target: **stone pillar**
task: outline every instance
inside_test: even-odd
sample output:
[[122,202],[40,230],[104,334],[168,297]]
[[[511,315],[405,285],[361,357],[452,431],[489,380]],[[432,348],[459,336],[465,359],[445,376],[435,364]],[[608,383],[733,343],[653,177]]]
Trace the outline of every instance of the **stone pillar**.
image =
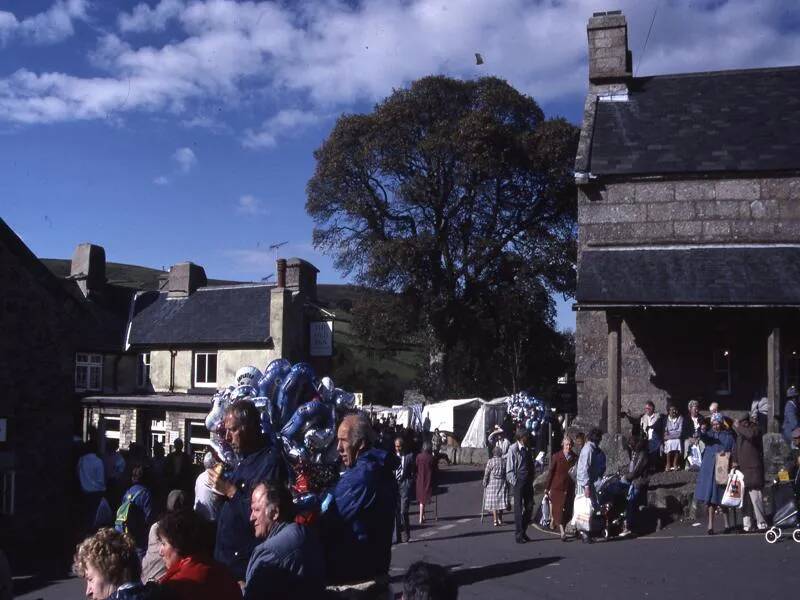
[[770,331],[767,341],[767,388],[768,410],[767,416],[768,422],[768,431],[775,434],[779,430],[777,417],[781,414],[781,343],[780,328],[774,327]]
[[607,381],[607,432],[612,435],[617,435],[620,430],[621,390],[621,317],[607,313],[608,335],[608,353],[607,366],[608,370]]

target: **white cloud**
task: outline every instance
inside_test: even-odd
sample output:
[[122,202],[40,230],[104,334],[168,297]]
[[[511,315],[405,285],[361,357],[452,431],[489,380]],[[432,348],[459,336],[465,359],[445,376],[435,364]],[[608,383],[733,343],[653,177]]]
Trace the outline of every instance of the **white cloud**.
[[264,206],[262,200],[250,194],[246,194],[241,196],[238,200],[236,206],[236,213],[240,215],[259,215],[268,214],[268,210]]
[[172,157],[175,162],[177,163],[179,168],[182,173],[188,173],[196,165],[197,161],[196,155],[191,148],[183,147],[176,150]]
[[246,130],[242,142],[245,147],[252,148],[268,148],[276,146],[279,138],[298,133],[307,127],[320,121],[322,117],[312,112],[295,109],[287,109],[279,112],[265,121],[258,130]]
[[88,17],[87,11],[89,4],[87,0],[57,0],[48,10],[19,20],[13,13],[6,11],[0,11],[0,43],[4,43],[15,37],[28,42],[42,45],[58,43],[74,35],[74,21],[86,21]]
[[[218,0],[162,0],[154,5],[140,4],[117,20],[123,40],[105,34],[92,58],[98,71],[91,76],[33,71],[24,67],[0,80],[0,122],[35,123],[104,118],[132,111],[163,112],[191,123],[200,107],[205,111],[211,103],[227,111],[263,104],[271,107],[261,127],[245,129],[242,142],[252,148],[273,147],[280,139],[314,123],[314,115],[334,114],[359,102],[375,102],[417,77],[437,72],[462,77],[497,75],[541,101],[568,100],[579,103],[587,84],[585,25],[593,11],[607,9],[607,0],[499,0],[487,1],[408,0],[402,3],[363,0],[356,5],[337,0],[295,3]],[[661,3],[643,61],[640,52],[653,12],[652,3],[620,0],[615,4],[628,16],[630,48],[641,74],[800,64],[800,35],[785,25],[793,8],[782,0],[740,0]],[[129,33],[162,33],[168,24],[176,29],[158,45],[145,45]],[[0,13],[0,38],[22,27],[11,13]],[[51,8],[83,6],[86,0],[59,1]],[[481,52],[486,64],[476,67],[473,53]]]
[[156,177],[153,181],[154,185],[164,186],[169,184],[169,179],[165,176],[164,175]]

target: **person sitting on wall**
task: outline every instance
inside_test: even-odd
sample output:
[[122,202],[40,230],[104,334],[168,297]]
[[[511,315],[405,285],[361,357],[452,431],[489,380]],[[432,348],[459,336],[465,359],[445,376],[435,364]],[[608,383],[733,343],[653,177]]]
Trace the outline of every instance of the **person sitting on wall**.
[[648,443],[649,467],[651,471],[656,470],[659,466],[661,450],[664,437],[664,419],[655,409],[655,404],[651,401],[646,401],[644,408],[644,413],[637,419],[623,411],[621,415],[627,418],[630,423],[634,426],[634,434],[646,439]]
[[244,581],[250,556],[257,543],[250,523],[251,505],[251,495],[255,484],[262,481],[277,482],[286,482],[285,468],[277,449],[268,444],[261,431],[259,411],[251,401],[242,400],[231,405],[225,410],[224,421],[227,441],[236,454],[241,457],[241,462],[231,474],[224,477],[214,468],[207,471],[209,485],[224,497],[223,505],[219,513],[214,558],[228,567],[238,581]]
[[344,583],[367,580],[387,575],[391,560],[391,549],[398,492],[395,474],[399,461],[395,455],[374,447],[374,433],[366,416],[360,412],[344,416],[337,432],[337,449],[345,470],[332,493],[332,500],[321,516],[320,525],[326,559],[326,569],[330,583]]

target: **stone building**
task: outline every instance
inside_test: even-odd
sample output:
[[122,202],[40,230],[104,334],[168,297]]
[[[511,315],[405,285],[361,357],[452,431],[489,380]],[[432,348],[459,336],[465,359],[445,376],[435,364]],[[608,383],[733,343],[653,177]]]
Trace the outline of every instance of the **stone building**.
[[770,429],[775,432],[781,413],[781,398],[787,386],[800,383],[800,176],[800,67],[633,77],[625,17],[619,13],[597,13],[588,21],[589,87],[576,164],[579,231],[576,343],[579,424],[600,426],[612,434],[619,430],[622,409],[640,415],[644,402],[651,399],[662,412],[670,400],[682,407],[696,397],[704,409],[717,400],[724,411],[747,410],[755,397],[768,396]]
[[82,399],[85,433],[91,428],[98,430],[104,448],[110,445],[127,448],[132,441],[143,445],[149,453],[157,441],[168,449],[177,437],[185,441],[187,449],[199,460],[208,447],[209,435],[204,423],[212,395],[217,389],[233,383],[236,370],[247,364],[263,369],[273,359],[284,357],[292,361],[309,360],[309,321],[320,318],[316,304],[316,268],[305,260],[279,259],[277,284],[237,284],[209,286],[204,269],[189,262],[174,265],[163,283],[163,289],[137,292],[133,300],[125,327],[124,354],[138,365],[134,377],[127,382],[130,393],[91,394]]

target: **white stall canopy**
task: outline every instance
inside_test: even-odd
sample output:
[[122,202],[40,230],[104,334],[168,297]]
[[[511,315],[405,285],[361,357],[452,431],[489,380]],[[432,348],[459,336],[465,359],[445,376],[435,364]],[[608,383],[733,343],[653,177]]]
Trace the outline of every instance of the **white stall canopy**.
[[474,417],[461,443],[461,447],[478,448],[486,448],[486,435],[488,431],[496,425],[501,425],[506,414],[507,398],[503,397],[487,402],[483,402]]
[[433,431],[437,429],[441,431],[453,433],[459,441],[463,438],[474,416],[484,401],[478,397],[468,399],[451,399],[426,405],[422,412],[423,429],[427,431]]

